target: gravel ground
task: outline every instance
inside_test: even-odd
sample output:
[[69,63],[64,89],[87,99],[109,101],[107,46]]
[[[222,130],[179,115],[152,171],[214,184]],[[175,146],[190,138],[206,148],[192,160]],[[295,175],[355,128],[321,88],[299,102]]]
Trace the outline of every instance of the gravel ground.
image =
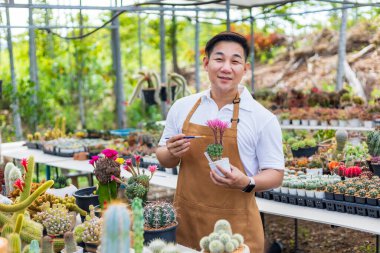
[[[371,234],[349,229],[306,221],[298,220],[298,253],[376,253],[376,236]],[[268,241],[278,240],[283,244],[284,248],[283,253],[294,253],[294,219],[266,214],[265,216],[265,230]]]

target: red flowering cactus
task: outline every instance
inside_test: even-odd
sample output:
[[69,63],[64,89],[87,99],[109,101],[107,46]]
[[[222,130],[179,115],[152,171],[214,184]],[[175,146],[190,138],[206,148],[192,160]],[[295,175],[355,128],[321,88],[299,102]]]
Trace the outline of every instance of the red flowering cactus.
[[23,158],[21,161],[21,164],[24,168],[26,173],[28,171],[27,167],[28,163],[26,158]]
[[14,184],[14,186],[18,188],[22,193],[25,185],[25,182],[20,178],[16,180]]
[[352,166],[345,169],[345,176],[350,178],[354,177],[358,177],[361,174],[362,170],[359,166]]
[[219,160],[222,158],[223,148],[223,135],[225,131],[229,126],[229,122],[225,122],[218,119],[213,119],[215,120],[207,120],[206,125],[213,131],[214,137],[214,144],[209,144],[206,151],[212,160],[215,161]]

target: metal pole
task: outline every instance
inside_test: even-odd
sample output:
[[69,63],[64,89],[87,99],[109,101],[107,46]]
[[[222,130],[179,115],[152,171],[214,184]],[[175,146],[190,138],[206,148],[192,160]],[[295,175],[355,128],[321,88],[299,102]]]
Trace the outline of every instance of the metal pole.
[[[80,63],[78,78],[79,107],[80,119],[81,125],[83,129],[86,129],[86,125],[85,112],[83,94],[83,77],[84,61],[83,50],[80,50],[81,55],[79,56],[78,54],[80,60],[79,65]],[[81,27],[83,26],[83,19],[82,10],[79,10],[79,22]],[[83,36],[83,28],[80,29],[80,36]],[[82,45],[84,44],[80,43],[80,47],[84,46]],[[83,2],[80,0],[80,6]]]
[[230,0],[226,0],[226,19],[227,31],[230,31]]
[[[165,55],[166,57],[165,50],[165,26],[164,15],[164,11],[160,11],[160,72],[161,84],[165,85],[167,80],[166,79],[166,74]],[[166,103],[165,101],[161,101],[161,105],[162,115],[165,120],[166,118],[167,109],[166,107]]]
[[[7,30],[7,43],[9,55],[10,63],[11,78],[12,86],[12,95],[15,97],[13,98],[11,106],[13,114],[13,118],[15,129],[16,139],[21,141],[22,137],[22,133],[21,120],[19,112],[19,106],[17,94],[17,87],[15,70],[14,66],[13,49],[11,37],[12,37],[11,30],[9,27]],[[8,27],[10,24],[9,10],[7,7],[6,10],[6,20]]]
[[139,53],[138,51],[139,55],[139,69],[141,70],[143,65],[142,58],[142,44],[141,27],[141,14],[142,13],[138,12],[138,47]]
[[294,219],[295,223],[294,224],[294,233],[295,231],[294,237],[295,235],[294,242],[294,252],[297,253],[299,249],[298,248],[298,219]]
[[[112,21],[112,25],[118,27],[111,30],[111,39],[113,58],[113,65],[116,77],[116,80],[114,88],[116,99],[115,104],[117,115],[117,128],[126,128],[126,115],[124,101],[125,103],[123,84],[123,80],[121,62],[120,38],[119,27],[119,18],[117,18]],[[116,12],[112,12],[112,16],[116,14]]]
[[[343,87],[344,66],[344,65],[346,54],[346,37],[347,17],[347,10],[348,9],[344,8],[342,10],[342,16],[340,29],[339,40],[338,56],[337,69],[337,75],[336,79],[337,81],[335,90],[338,91],[342,89]],[[343,8],[344,7],[346,7],[346,4],[343,4]]]
[[380,253],[380,252],[379,248],[380,250],[380,244],[379,235],[376,235],[376,253]]
[[[38,116],[37,112],[38,104],[38,97],[37,95],[39,91],[39,87],[37,65],[36,55],[35,34],[35,29],[33,28],[29,28],[29,66],[30,80],[34,85],[34,89],[35,91],[32,98],[34,110],[33,109],[32,122],[32,127],[33,131],[36,131],[38,123]],[[33,25],[33,9],[29,9],[29,25]],[[29,0],[29,4],[31,5],[33,0]]]
[[255,83],[254,74],[255,54],[255,49],[254,45],[255,41],[254,34],[254,18],[252,14],[252,9],[250,9],[250,41],[251,39],[250,47],[251,51],[250,52],[251,72],[251,91],[253,95],[254,93],[254,87]]
[[196,13],[196,18],[195,23],[196,21],[195,28],[195,78],[196,92],[199,92],[200,90],[200,59],[199,40],[200,27],[199,18],[199,11],[197,8]]

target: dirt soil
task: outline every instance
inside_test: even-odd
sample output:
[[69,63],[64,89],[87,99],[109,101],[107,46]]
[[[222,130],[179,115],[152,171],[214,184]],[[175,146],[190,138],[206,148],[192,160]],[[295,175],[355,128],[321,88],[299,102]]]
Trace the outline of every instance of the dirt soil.
[[298,223],[298,247],[299,251],[294,251],[294,219],[266,214],[265,217],[265,230],[268,241],[278,240],[283,244],[284,248],[283,253],[336,253],[376,253],[376,236],[371,234],[344,228],[338,227],[312,222],[299,220]]

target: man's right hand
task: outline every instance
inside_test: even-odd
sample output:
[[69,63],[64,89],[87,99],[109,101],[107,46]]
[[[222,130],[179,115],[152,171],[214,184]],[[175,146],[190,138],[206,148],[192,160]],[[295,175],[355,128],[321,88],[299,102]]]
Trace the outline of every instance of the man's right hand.
[[167,148],[171,156],[175,157],[176,158],[181,158],[190,148],[190,139],[184,139],[185,134],[180,134],[176,135],[167,140],[166,144],[166,148]]

